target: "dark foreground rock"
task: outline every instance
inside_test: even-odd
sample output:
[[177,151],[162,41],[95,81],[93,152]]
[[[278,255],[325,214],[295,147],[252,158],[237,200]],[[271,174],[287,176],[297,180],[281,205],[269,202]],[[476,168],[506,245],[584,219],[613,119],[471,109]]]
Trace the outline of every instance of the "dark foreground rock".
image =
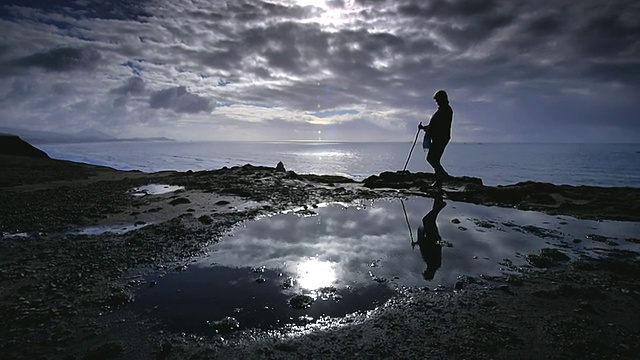
[[[245,166],[198,172],[144,174],[47,159],[24,159],[0,156],[0,352],[2,359],[62,358],[77,359],[162,358],[166,359],[289,358],[461,358],[604,358],[633,359],[640,350],[640,290],[638,253],[603,250],[601,258],[582,258],[571,262],[558,251],[544,250],[528,258],[537,270],[491,279],[462,278],[453,289],[406,288],[390,302],[371,312],[353,314],[339,319],[323,319],[284,331],[238,331],[233,318],[211,321],[212,335],[207,337],[167,332],[152,321],[126,310],[141,282],[122,280],[133,271],[179,271],[206,245],[217,240],[242,221],[287,210],[308,209],[320,203],[405,195],[432,196],[438,192],[453,200],[539,210],[589,218],[638,220],[639,189],[591,188],[525,183],[502,187],[486,187],[476,178],[455,178],[445,182],[442,190],[431,187],[432,174],[384,173],[360,182],[336,176],[301,175],[268,167]],[[81,226],[110,224],[115,220],[141,224],[138,230],[124,233],[89,235],[72,231]],[[135,187],[157,183],[183,186],[185,190],[152,197],[132,195]],[[295,298],[291,306],[304,307],[309,299]],[[253,206],[240,209],[237,201],[251,201]]]

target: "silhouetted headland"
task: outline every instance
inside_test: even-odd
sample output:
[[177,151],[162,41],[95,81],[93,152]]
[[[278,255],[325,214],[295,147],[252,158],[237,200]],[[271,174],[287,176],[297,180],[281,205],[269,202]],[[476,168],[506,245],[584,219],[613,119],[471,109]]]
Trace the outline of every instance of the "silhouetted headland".
[[37,148],[26,142],[19,137],[14,135],[0,133],[0,155],[17,156],[25,157],[44,158],[49,158],[49,156],[43,151]]

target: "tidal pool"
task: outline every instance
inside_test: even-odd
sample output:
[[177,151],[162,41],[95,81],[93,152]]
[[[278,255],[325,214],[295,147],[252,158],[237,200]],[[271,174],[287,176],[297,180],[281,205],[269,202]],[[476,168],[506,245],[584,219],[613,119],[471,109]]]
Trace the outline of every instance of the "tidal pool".
[[133,189],[133,196],[139,197],[149,195],[157,195],[175,192],[179,190],[185,190],[184,186],[169,185],[163,184],[151,184],[138,187]]
[[[339,317],[353,312],[373,309],[403,289],[414,287],[427,287],[431,289],[453,288],[461,275],[478,279],[510,273],[517,274],[518,268],[530,266],[525,257],[546,248],[558,249],[572,259],[585,255],[595,257],[614,248],[638,251],[640,245],[625,239],[640,233],[640,223],[580,220],[564,216],[551,216],[540,213],[415,197],[404,200],[390,199],[351,204],[327,204],[302,215],[294,213],[280,214],[247,222],[210,247],[207,255],[196,259],[184,272],[152,276],[146,280],[151,286],[140,288],[132,307],[162,320],[165,325],[175,331],[201,333],[212,332],[208,324],[226,317],[236,318],[240,328],[276,328],[292,323],[304,323],[324,316]],[[294,300],[304,300],[302,306]]]

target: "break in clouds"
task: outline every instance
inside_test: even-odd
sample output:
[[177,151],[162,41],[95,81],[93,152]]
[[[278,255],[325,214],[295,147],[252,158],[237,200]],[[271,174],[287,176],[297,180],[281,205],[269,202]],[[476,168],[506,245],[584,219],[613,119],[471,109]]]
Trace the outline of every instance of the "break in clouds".
[[431,95],[440,88],[448,90],[454,111],[453,141],[637,141],[640,85],[640,5],[633,1],[559,0],[527,1],[419,0],[241,1],[184,1],[152,0],[132,2],[85,0],[83,1],[4,1],[0,8],[0,99],[3,109],[0,127],[61,131],[71,128],[96,129],[120,137],[157,136],[201,140],[262,140],[317,139],[320,131],[327,140],[381,141],[390,140],[410,141],[420,120],[426,122],[435,108]]

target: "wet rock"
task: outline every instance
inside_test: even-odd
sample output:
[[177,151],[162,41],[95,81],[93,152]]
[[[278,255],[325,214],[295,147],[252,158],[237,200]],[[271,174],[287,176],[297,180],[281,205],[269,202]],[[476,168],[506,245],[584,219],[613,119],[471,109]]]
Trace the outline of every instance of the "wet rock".
[[250,270],[254,273],[258,273],[261,274],[265,272],[266,268],[266,266],[262,265],[264,266],[255,267]]
[[568,261],[570,259],[567,255],[556,249],[545,248],[540,250],[540,254],[538,255],[533,254],[526,257],[527,262],[533,266],[540,268],[546,268],[554,266],[556,262]]
[[228,201],[224,200],[220,200],[215,203],[215,205],[220,206],[228,205],[231,203]]
[[97,347],[93,349],[86,354],[84,358],[88,360],[89,359],[112,359],[117,358],[123,354],[124,350],[123,345],[117,342],[108,342]]
[[586,238],[594,241],[599,242],[605,243],[606,242],[608,238],[604,236],[595,234],[588,234],[587,233]]
[[[346,177],[335,175],[323,175],[307,174],[302,175],[297,175],[297,177],[314,182],[327,184],[332,186],[338,183],[353,183],[354,180]],[[340,188],[334,190],[337,191],[343,191],[346,189]]]
[[133,301],[133,295],[123,289],[115,289],[108,298],[107,303],[109,305],[118,307]]
[[457,218],[453,218],[451,221],[451,223],[455,224],[459,224],[462,222]]
[[301,315],[303,316],[299,316],[297,320],[305,325],[310,323],[313,322],[314,318],[308,315]]
[[557,204],[557,202],[555,198],[549,194],[543,193],[534,193],[524,198],[527,200],[531,202],[543,205],[553,205]]
[[554,261],[567,261],[571,259],[567,256],[567,255],[556,249],[546,248],[544,248],[540,250],[540,255],[551,259]]
[[514,285],[518,286],[523,285],[523,283],[521,279],[516,276],[509,274],[505,279],[506,282],[512,285]]
[[274,345],[274,348],[280,351],[285,352],[296,352],[297,350],[297,348],[293,345],[291,345],[283,343],[279,343]]
[[606,298],[605,294],[597,288],[588,286],[581,286],[566,284],[560,284],[562,285],[553,286],[546,288],[538,289],[532,292],[533,295],[538,297],[551,298],[565,297],[583,299],[602,299]]
[[474,219],[474,222],[478,227],[490,229],[495,227],[495,225],[488,221],[484,220]]
[[162,360],[167,358],[171,352],[172,350],[172,345],[170,342],[166,341],[161,345],[161,350],[157,353],[156,358],[158,360]]
[[553,266],[553,261],[550,259],[539,255],[531,254],[526,257],[527,262],[533,266],[535,267],[542,268],[547,268]]
[[187,269],[187,265],[177,265],[179,266],[175,266],[174,269],[176,271],[186,271]]
[[543,238],[561,239],[564,236],[559,231],[547,229],[531,225],[525,225],[527,226],[517,227],[516,228],[523,232],[532,234],[538,237]]
[[286,170],[283,163],[281,161],[277,163],[275,170],[277,172],[286,172]]
[[585,301],[582,301],[578,304],[578,308],[585,311],[592,313],[596,313],[594,306],[592,304]]
[[200,222],[206,225],[209,225],[213,223],[213,219],[209,216],[207,215],[203,215],[198,218],[198,219]]
[[473,284],[478,283],[478,280],[473,277],[465,275],[460,275],[458,276],[457,277],[457,281],[464,284]]
[[304,309],[308,308],[313,304],[314,300],[312,297],[307,295],[301,294],[302,295],[297,295],[289,299],[288,302],[290,307],[296,309]]
[[284,280],[281,286],[283,289],[287,289],[292,287],[295,285],[295,281],[293,278],[289,277],[285,280]]
[[341,298],[337,293],[337,289],[333,287],[325,287],[318,290],[318,297],[323,300],[330,300],[328,299],[336,300],[336,298],[341,299]]
[[373,281],[380,283],[388,282],[387,281],[387,279],[383,277],[380,277],[374,274],[370,271],[369,270],[369,275]]
[[192,202],[188,199],[186,198],[178,198],[169,202],[169,204],[175,206],[181,204],[187,204]]
[[511,290],[508,285],[499,285],[496,289],[505,293],[512,295],[514,294]]
[[238,329],[239,328],[239,324],[238,320],[233,317],[228,316],[220,320],[214,321],[207,321],[207,324],[217,333],[228,333]]

